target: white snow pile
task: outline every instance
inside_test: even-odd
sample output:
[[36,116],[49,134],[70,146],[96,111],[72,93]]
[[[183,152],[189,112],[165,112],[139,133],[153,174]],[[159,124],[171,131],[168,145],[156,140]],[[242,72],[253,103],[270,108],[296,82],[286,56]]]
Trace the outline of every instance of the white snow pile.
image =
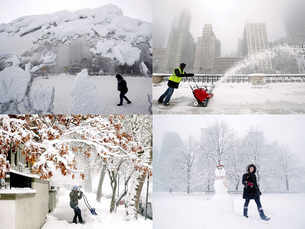
[[[63,51],[69,47],[73,49],[72,45],[74,40],[81,40],[84,44],[81,56],[78,61],[80,62],[83,58],[90,58],[90,51],[93,57],[107,58],[118,65],[122,65],[126,64],[131,66],[137,62],[139,65],[142,60],[147,61],[151,53],[152,35],[151,23],[150,23],[124,16],[122,10],[113,4],[109,4],[96,9],[85,9],[74,12],[62,11],[46,15],[38,15],[21,17],[7,24],[0,24],[0,55],[3,53],[15,54],[22,57],[22,62],[25,63],[31,62],[35,66],[43,64],[59,64],[57,59],[60,54],[61,58],[64,54],[73,61],[76,55],[70,54],[77,51],[73,50]],[[42,66],[34,68],[35,72]]]
[[92,52],[99,54],[105,57],[109,57],[109,58],[118,60],[120,64],[134,65],[133,64],[140,58],[140,54],[141,50],[139,48],[131,46],[131,45],[123,41],[119,40],[102,40],[97,43],[96,49],[92,49]]
[[3,71],[0,72],[0,103],[7,103],[13,101],[19,102],[24,98],[27,88],[27,86],[30,80],[31,80],[31,76],[29,72],[27,72],[20,68],[15,66],[5,68]]
[[7,67],[12,66],[18,66],[20,63],[20,59],[17,55],[9,54],[0,54],[0,71]]
[[71,95],[73,99],[72,102],[72,113],[88,113],[92,114],[93,113],[97,113],[98,108],[102,108],[103,110],[103,105],[99,100],[97,93],[97,89],[96,84],[95,84],[91,82],[93,81],[89,80],[89,77],[87,69],[83,69],[77,76],[77,77],[73,85],[73,87]]
[[32,106],[35,111],[40,113],[41,112],[52,112],[52,110],[54,107],[53,101],[54,103],[55,88],[50,86],[45,86],[41,84],[39,84],[41,85],[34,89],[36,90],[31,90],[30,95]]

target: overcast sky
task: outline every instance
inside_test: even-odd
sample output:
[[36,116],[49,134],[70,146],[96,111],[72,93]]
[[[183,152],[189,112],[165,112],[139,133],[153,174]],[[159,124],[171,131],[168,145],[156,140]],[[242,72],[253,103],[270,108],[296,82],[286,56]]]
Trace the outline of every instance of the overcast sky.
[[140,19],[147,21],[152,21],[152,0],[1,0],[0,5],[0,23],[7,23],[19,17],[27,15],[47,14],[63,10],[74,11],[81,9],[88,8],[95,8],[111,3],[116,5],[123,10],[124,15]]
[[288,147],[291,151],[297,155],[305,162],[305,115],[154,115],[154,126],[158,126],[154,130],[154,145],[158,150],[161,145],[164,134],[168,131],[173,131],[178,133],[185,140],[190,136],[194,136],[198,141],[200,137],[200,129],[210,126],[216,121],[224,121],[229,127],[233,129],[236,134],[241,137],[245,135],[250,128],[255,128],[263,132],[269,143],[276,141]]
[[[262,22],[266,23],[269,40],[275,40],[286,35],[284,20],[289,14],[289,17],[293,17],[294,13],[289,12],[291,8],[298,9],[296,8],[304,7],[304,0],[212,0],[166,0],[154,0],[153,7],[154,29],[153,27],[154,38],[159,39],[165,38],[165,44],[168,40],[162,35],[168,34],[168,30],[173,20],[174,16],[178,14],[183,8],[189,8],[192,15],[191,28],[191,32],[196,40],[201,35],[204,24],[212,24],[215,33],[218,39],[220,39],[222,44],[222,55],[229,55],[237,50],[238,37],[241,39],[245,23],[250,22]],[[305,15],[303,14],[304,19],[305,21]]]

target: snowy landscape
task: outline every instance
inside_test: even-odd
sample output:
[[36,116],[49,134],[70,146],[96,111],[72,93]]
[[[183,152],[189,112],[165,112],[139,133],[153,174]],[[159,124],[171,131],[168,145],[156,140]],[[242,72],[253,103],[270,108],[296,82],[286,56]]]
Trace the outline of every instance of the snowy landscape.
[[[154,124],[159,126],[158,131],[154,131],[154,192],[153,196],[154,228],[161,229],[171,227],[183,229],[187,227],[198,228],[275,228],[291,228],[300,229],[304,227],[305,223],[301,209],[305,202],[305,180],[303,175],[305,170],[305,159],[303,153],[303,137],[304,117],[296,115],[286,117],[265,115],[236,115],[214,116],[186,115],[182,117],[174,115],[159,115],[154,118]],[[243,189],[242,176],[246,171],[246,167],[253,162],[258,168],[256,174],[259,186],[262,193],[261,200],[265,214],[271,218],[270,222],[261,220],[254,201],[250,201],[248,218],[243,217],[243,207],[244,201],[242,194]],[[288,131],[286,135],[282,133]]]
[[[47,191],[52,190],[56,195],[56,199],[44,225],[44,229],[79,227],[72,226],[73,210],[69,204],[69,194],[74,186],[78,186],[88,199],[89,204],[85,202],[84,196],[79,202],[79,206],[83,213],[85,226],[81,225],[80,228],[92,228],[116,226],[123,226],[127,228],[150,228],[152,216],[151,204],[152,182],[152,121],[150,115],[112,115],[108,116],[94,115],[47,115],[43,116],[33,115],[1,115],[0,120],[0,145],[0,196],[14,194],[37,194],[37,197],[46,195],[41,202],[34,202],[33,211],[41,206],[43,213],[48,205],[47,200],[51,203],[49,194],[41,193],[42,189],[34,185],[23,187],[21,176],[41,180],[40,182],[47,182]],[[20,214],[12,214],[10,210],[6,218],[1,218],[5,225],[10,221],[24,222],[29,225],[28,219],[21,218]],[[9,202],[0,198],[0,211]],[[13,154],[19,154],[19,161],[13,160]],[[90,214],[93,207],[98,215]],[[24,203],[24,208],[28,207],[30,203]],[[17,173],[19,180],[14,182]],[[34,219],[29,212],[29,219]]]
[[[152,51],[151,46],[152,40],[151,23],[125,16],[119,6],[108,4],[95,9],[86,9],[73,12],[67,11],[62,11],[51,14],[24,16],[16,19],[9,23],[0,23],[0,112],[5,114],[12,113],[26,113],[101,114],[116,114],[121,113],[130,114],[137,113],[152,114],[151,76],[152,70]],[[119,107],[115,106],[120,102],[117,81],[115,76],[118,72],[126,78],[129,93],[126,95],[131,99],[132,104]]]
[[131,99],[132,104],[126,104],[120,107],[116,106],[120,101],[119,97],[120,93],[117,89],[117,79],[113,76],[89,76],[87,70],[84,70],[76,76],[69,75],[64,73],[56,76],[40,77],[32,78],[30,73],[16,66],[11,66],[0,72],[0,109],[1,113],[46,113],[77,114],[118,114],[122,113],[129,114],[138,113],[151,114],[151,79],[140,77],[125,77],[129,90],[127,96]]
[[44,15],[24,16],[16,19],[9,23],[0,24],[0,71],[13,61],[23,66],[29,62],[31,65],[31,72],[38,75],[70,72],[73,73],[78,71],[82,68],[89,68],[89,72],[94,74],[113,73],[117,72],[147,75],[152,72],[151,59],[151,44],[152,40],[151,27],[151,23],[124,16],[123,12],[117,5],[109,4],[95,9],[85,9],[74,12],[66,11],[56,12],[52,14]]
[[167,83],[166,79],[163,83],[153,84],[153,112],[159,114],[212,114],[300,114],[305,113],[305,82],[293,83],[272,83],[261,86],[256,86],[249,83],[216,83],[216,86],[213,92],[214,96],[210,100],[207,107],[197,107],[193,104],[195,100],[194,96],[187,82],[181,83],[178,89],[175,90],[170,102],[170,106],[166,107],[162,105],[158,105],[157,101],[159,97],[167,88]]
[[305,193],[280,194],[272,193],[264,194],[261,198],[264,205],[264,209],[267,214],[271,215],[271,221],[267,222],[264,222],[260,220],[254,201],[249,205],[249,218],[247,219],[242,215],[243,201],[241,198],[241,194],[229,194],[233,200],[233,211],[224,213],[219,212],[218,206],[214,204],[211,200],[212,195],[203,193],[190,194],[180,193],[161,193],[156,192],[153,196],[154,224],[154,229],[177,228],[177,229],[192,228],[213,228],[217,229],[226,228],[230,228],[241,229],[245,228],[254,229],[276,229],[281,228],[302,229],[305,225],[305,221],[302,213],[305,202]]
[[[127,218],[124,205],[117,207],[115,214],[109,213],[110,199],[104,198],[100,201],[96,200],[96,193],[86,193],[87,198],[90,203],[95,209],[98,215],[92,215],[81,199],[79,206],[82,212],[83,217],[85,221],[85,224],[72,224],[73,210],[69,206],[69,192],[71,191],[62,187],[58,193],[57,204],[56,209],[52,213],[47,216],[46,224],[41,229],[45,229],[66,228],[64,229],[81,228],[95,229],[102,228],[118,228],[123,227],[127,229],[137,228],[152,228],[152,221],[149,219],[145,219],[145,217],[140,215],[137,220]],[[105,190],[104,193],[108,193]]]

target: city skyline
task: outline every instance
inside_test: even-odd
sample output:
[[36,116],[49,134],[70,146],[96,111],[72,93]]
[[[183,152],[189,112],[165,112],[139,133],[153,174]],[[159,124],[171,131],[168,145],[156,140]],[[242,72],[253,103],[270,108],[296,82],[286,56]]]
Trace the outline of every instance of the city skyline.
[[[287,37],[287,27],[296,34],[295,31],[303,28],[301,20],[304,14],[299,13],[297,18],[294,12],[298,10],[302,11],[303,2],[298,0],[289,1],[285,0],[265,2],[261,0],[255,0],[248,3],[240,0],[230,0],[225,3],[217,1],[211,3],[204,0],[199,2],[191,0],[186,3],[181,1],[174,1],[170,0],[161,4],[162,8],[156,8],[160,5],[158,0],[154,3],[154,14],[154,26],[153,30],[154,38],[154,44],[158,47],[166,47],[166,43],[168,39],[168,35],[172,22],[182,9],[189,8],[191,12],[192,18],[190,27],[190,31],[195,40],[200,37],[204,24],[212,24],[217,38],[221,41],[223,49],[222,56],[231,56],[236,54],[238,47],[238,39],[242,38],[245,24],[250,23],[265,23],[268,31],[268,37],[271,42],[280,40]],[[294,28],[291,24],[299,25]],[[171,8],[175,8],[175,11],[171,12]],[[288,9],[287,4],[291,4]],[[301,31],[301,35],[304,33]]]

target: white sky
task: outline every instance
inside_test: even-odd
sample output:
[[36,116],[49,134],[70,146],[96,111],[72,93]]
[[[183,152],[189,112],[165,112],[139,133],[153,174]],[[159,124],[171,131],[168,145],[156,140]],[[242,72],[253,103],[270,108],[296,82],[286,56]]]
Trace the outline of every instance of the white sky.
[[73,11],[86,8],[96,8],[111,3],[116,5],[123,10],[124,15],[143,20],[151,22],[152,20],[152,0],[0,0],[0,23],[7,23],[19,17],[28,15],[47,14],[55,12],[64,10]]
[[161,25],[169,28],[173,20],[173,17],[178,14],[181,9],[188,8],[191,10],[192,17],[191,26],[191,33],[193,34],[195,41],[201,35],[204,24],[212,24],[215,33],[218,39],[220,39],[222,44],[222,55],[229,55],[237,50],[238,38],[242,38],[245,23],[250,22],[262,22],[266,23],[269,40],[274,40],[281,38],[285,35],[284,18],[290,3],[304,0],[186,0],[154,0],[153,6],[154,10],[153,12],[154,22],[157,26],[154,31],[160,30],[162,34],[164,32],[160,27]]
[[251,127],[255,128],[263,132],[269,143],[270,142],[276,141],[288,147],[291,151],[297,155],[305,162],[305,115],[154,115],[154,126],[158,126],[154,130],[154,146],[159,149],[164,134],[168,131],[173,131],[179,133],[182,138],[186,140],[189,136],[193,136],[198,140],[200,136],[200,129],[211,125],[216,121],[222,120],[230,126],[238,136],[244,136]]

